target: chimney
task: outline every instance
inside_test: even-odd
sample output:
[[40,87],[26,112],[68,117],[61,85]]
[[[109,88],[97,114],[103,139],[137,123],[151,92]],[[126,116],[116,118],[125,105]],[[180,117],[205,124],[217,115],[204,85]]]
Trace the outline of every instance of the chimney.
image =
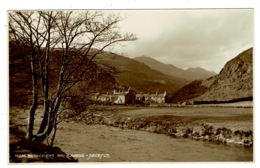
[[168,95],[167,94],[166,90],[165,89],[164,96]]

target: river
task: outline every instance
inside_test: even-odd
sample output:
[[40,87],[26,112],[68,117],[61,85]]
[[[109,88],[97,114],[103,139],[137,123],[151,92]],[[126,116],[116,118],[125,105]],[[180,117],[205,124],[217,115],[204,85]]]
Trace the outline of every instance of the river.
[[55,145],[60,147],[66,153],[78,158],[79,162],[207,162],[211,161],[216,162],[220,161],[222,162],[253,161],[253,149],[237,145],[227,144],[226,145],[209,142],[180,138],[175,138],[161,134],[158,134],[142,131],[131,130],[101,125],[87,125],[83,123],[65,123],[60,124],[57,134]]

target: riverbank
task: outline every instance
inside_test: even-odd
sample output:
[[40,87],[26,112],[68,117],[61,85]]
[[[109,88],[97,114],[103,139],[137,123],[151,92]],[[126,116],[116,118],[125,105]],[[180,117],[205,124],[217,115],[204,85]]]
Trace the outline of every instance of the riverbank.
[[[46,144],[47,143],[34,142],[30,141],[25,138],[25,133],[27,125],[26,126],[27,120],[26,111],[19,108],[13,107],[10,109],[9,118],[9,162],[12,163],[30,163],[53,162],[77,162],[78,160],[70,156],[57,146],[51,147]],[[38,124],[39,119],[36,120],[37,124]]]
[[10,135],[9,144],[9,162],[12,163],[26,163],[53,162],[77,162],[77,160],[72,157],[70,157],[58,147],[50,147],[47,145],[42,143],[29,141],[25,138],[25,134],[23,131],[19,130],[17,126],[11,126],[10,129]]
[[151,107],[132,109],[121,109],[117,107],[101,106],[99,107],[95,107],[89,108],[89,110],[78,115],[71,117],[71,114],[67,114],[65,121],[70,122],[83,122],[89,125],[97,124],[118,127],[124,129],[128,129],[146,131],[176,137],[190,138],[190,139],[221,143],[229,143],[242,145],[246,147],[253,147],[253,108],[247,108],[211,107],[171,108]]

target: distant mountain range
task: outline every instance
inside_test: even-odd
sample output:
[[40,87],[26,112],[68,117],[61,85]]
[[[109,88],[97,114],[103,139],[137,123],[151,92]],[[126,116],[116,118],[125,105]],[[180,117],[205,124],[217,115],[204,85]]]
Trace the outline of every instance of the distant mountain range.
[[[162,63],[149,57],[144,56],[131,59],[130,58],[121,56],[111,52],[101,52],[93,61],[90,65],[89,69],[82,79],[83,80],[73,87],[69,94],[76,95],[82,95],[95,92],[111,92],[115,89],[128,89],[128,87],[138,93],[156,93],[154,92],[163,93],[165,90],[173,102],[186,100],[201,101],[227,101],[236,99],[251,98],[253,97],[253,73],[252,56],[253,50],[252,48],[240,54],[235,58],[227,62],[225,66],[218,75],[214,73],[201,68],[190,68],[186,70],[181,69],[173,65]],[[27,54],[25,53],[21,53],[10,45],[9,60],[9,82],[10,86],[9,91],[11,99],[10,100],[10,104],[22,104],[30,102],[31,88],[31,79],[27,69],[26,63],[21,60],[19,56],[21,54]],[[55,89],[57,82],[55,73],[50,73],[50,88]],[[54,72],[58,65],[52,64],[54,65],[49,71]],[[57,55],[61,54],[61,51],[57,50],[55,54]]]
[[208,71],[204,69],[199,67],[195,68],[189,68],[186,70],[184,70],[175,66],[171,64],[165,64],[154,59],[150,57],[144,56],[140,56],[133,59],[135,60],[145,64],[151,68],[160,72],[166,75],[188,82],[199,79],[205,79],[212,76],[216,75],[216,73],[211,71]]
[[141,92],[148,93],[148,92],[152,93],[157,91],[160,92],[164,92],[165,90],[169,93],[173,93],[185,85],[186,81],[182,79],[172,76],[167,75],[153,69],[143,63],[138,62],[138,61],[109,52],[104,52],[95,57],[94,63],[114,76],[118,85],[118,86],[122,86],[126,88],[131,87],[135,91],[141,93]]
[[177,101],[190,100],[200,102],[224,102],[228,101],[249,100],[253,100],[253,48],[250,48],[226,63],[219,74],[219,75],[214,76],[204,80],[197,80],[192,82],[185,86],[173,95],[173,101]]

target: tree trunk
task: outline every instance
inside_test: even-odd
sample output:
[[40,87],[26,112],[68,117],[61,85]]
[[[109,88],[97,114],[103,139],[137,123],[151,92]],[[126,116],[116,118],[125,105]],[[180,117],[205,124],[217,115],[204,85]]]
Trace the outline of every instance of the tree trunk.
[[[50,105],[51,101],[49,99],[49,70],[50,52],[50,38],[51,20],[48,20],[48,34],[46,47],[45,62],[44,73],[42,68],[41,68],[42,86],[43,91],[44,95],[44,114],[43,119],[41,123],[40,128],[37,134],[42,134],[47,126],[49,121]],[[41,67],[42,67],[41,61],[40,63]],[[52,12],[51,13],[52,15]],[[40,52],[40,49],[39,50]]]
[[57,115],[61,101],[61,97],[58,97],[54,103],[55,104],[51,109],[50,107],[50,111],[48,115],[48,119],[47,123],[42,123],[46,121],[42,121],[41,127],[42,125],[44,132],[37,134],[37,136],[35,136],[35,141],[39,142],[43,142],[44,140],[48,138],[48,137],[51,133],[53,130],[55,126],[57,121],[56,122],[57,118]]
[[37,83],[37,79],[35,71],[34,63],[32,60],[31,65],[32,75],[33,91],[33,100],[28,116],[28,120],[27,133],[26,137],[28,140],[32,140],[33,138],[34,123],[34,119],[35,113],[37,109],[38,103],[38,92]]
[[54,141],[56,135],[57,127],[57,121],[56,123],[57,118],[56,117],[54,124],[54,133],[53,133],[50,145],[50,147],[53,147]]
[[27,133],[26,137],[28,140],[32,140],[33,138],[34,121],[34,116],[37,109],[38,104],[37,101],[33,100],[33,103],[30,109],[28,116],[29,116],[27,129]]
[[49,103],[44,101],[44,115],[41,123],[40,126],[39,130],[37,134],[42,134],[45,130],[48,124],[49,118],[49,112],[50,114],[49,109]]

